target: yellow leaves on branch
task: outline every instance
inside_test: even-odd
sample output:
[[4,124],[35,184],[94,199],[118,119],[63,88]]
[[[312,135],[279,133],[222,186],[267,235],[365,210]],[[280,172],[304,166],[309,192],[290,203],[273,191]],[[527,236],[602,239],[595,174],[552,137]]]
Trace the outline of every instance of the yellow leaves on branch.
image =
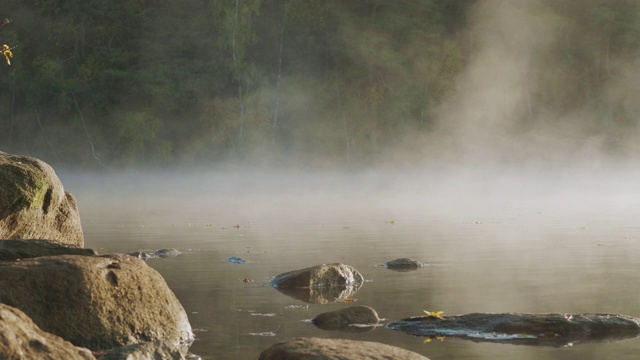
[[11,50],[15,48],[16,47],[12,48],[5,44],[3,45],[2,46],[2,52],[6,59],[8,65],[11,65],[10,59],[13,58],[13,54]]
[[[12,50],[16,47],[11,47],[6,44],[5,44],[3,45],[2,46],[2,53],[5,57],[8,65],[12,65],[10,59],[14,57],[13,56]],[[11,19],[5,18],[1,25],[0,23],[0,28],[2,28],[7,25],[11,23],[12,21]]]

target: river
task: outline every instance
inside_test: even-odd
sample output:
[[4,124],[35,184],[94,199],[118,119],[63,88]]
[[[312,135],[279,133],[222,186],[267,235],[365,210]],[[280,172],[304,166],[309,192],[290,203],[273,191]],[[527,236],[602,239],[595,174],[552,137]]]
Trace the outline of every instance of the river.
[[[640,353],[640,340],[630,339],[609,343],[569,344],[563,348],[501,344],[447,338],[430,341],[380,327],[361,333],[321,331],[308,321],[316,315],[355,304],[372,306],[385,322],[423,314],[423,310],[457,314],[476,312],[578,313],[583,312],[618,313],[640,317],[637,284],[640,271],[640,192],[632,174],[557,173],[473,171],[393,172],[256,172],[222,170],[205,172],[183,171],[112,174],[57,171],[65,186],[78,200],[85,237],[85,246],[103,253],[176,248],[183,253],[175,258],[149,259],[147,263],[161,273],[186,309],[197,338],[189,350],[205,359],[257,359],[261,351],[275,343],[295,337],[334,337],[381,342],[408,349],[434,359],[629,359]],[[267,283],[275,274],[333,261],[351,265],[364,275],[366,282],[349,300],[326,304],[308,304],[276,291]],[[378,265],[400,257],[410,257],[429,265],[416,271],[394,272]],[[238,265],[227,260],[236,256],[248,261]]]

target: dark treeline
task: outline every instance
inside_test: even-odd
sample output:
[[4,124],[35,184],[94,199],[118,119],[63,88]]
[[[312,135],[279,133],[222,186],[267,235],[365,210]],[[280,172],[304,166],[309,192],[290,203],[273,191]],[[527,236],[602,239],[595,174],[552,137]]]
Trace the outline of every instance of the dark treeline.
[[[0,17],[12,18],[12,23],[0,30],[0,42],[16,47],[12,66],[0,66],[0,150],[32,154],[51,162],[116,167],[145,164],[204,163],[235,161],[254,163],[302,163],[337,166],[372,163],[401,143],[435,131],[441,106],[456,92],[456,79],[472,61],[477,48],[469,19],[478,2],[467,0],[390,1],[386,0],[43,0],[4,0],[0,6]],[[536,113],[563,113],[589,104],[602,113],[592,131],[628,126],[636,121],[631,100],[622,95],[612,100],[602,86],[621,71],[620,61],[636,56],[640,38],[640,1],[556,0],[539,2],[538,15],[553,17],[562,30],[535,57],[547,65],[531,88],[527,116],[521,120],[534,122]]]

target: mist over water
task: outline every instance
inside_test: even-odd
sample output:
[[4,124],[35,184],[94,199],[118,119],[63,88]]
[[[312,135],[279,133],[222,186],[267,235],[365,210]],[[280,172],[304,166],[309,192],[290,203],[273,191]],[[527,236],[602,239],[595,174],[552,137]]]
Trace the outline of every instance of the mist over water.
[[[198,339],[190,350],[206,359],[253,358],[274,343],[298,336],[337,337],[381,342],[410,349],[434,359],[447,358],[501,359],[522,358],[566,359],[568,355],[591,360],[610,354],[622,359],[638,350],[637,338],[608,344],[577,344],[572,348],[547,348],[481,343],[450,339],[425,345],[422,339],[380,328],[361,335],[323,331],[304,321],[324,312],[346,307],[352,303],[307,304],[264,286],[275,274],[323,263],[342,262],[356,267],[368,281],[354,296],[355,304],[372,306],[387,321],[423,314],[422,310],[441,310],[450,315],[474,312],[606,312],[640,315],[633,285],[640,263],[640,252],[636,246],[640,236],[640,199],[636,173],[620,172],[601,175],[593,171],[495,171],[488,168],[481,171],[460,170],[335,172],[261,171],[156,172],[119,174],[60,173],[64,185],[78,198],[87,247],[95,248],[101,253],[176,248],[184,253],[176,258],[147,260],[163,275],[187,310]],[[417,271],[399,274],[375,265],[400,257],[410,257],[430,265]],[[250,262],[236,265],[226,260],[234,255]],[[244,277],[256,281],[251,285],[244,284]]]

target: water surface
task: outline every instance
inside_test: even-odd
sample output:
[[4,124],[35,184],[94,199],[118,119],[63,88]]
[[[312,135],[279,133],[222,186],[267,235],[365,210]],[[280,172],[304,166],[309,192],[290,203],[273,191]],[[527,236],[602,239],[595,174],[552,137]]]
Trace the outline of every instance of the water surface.
[[[437,310],[450,314],[477,312],[604,312],[640,316],[637,285],[640,262],[640,191],[631,175],[598,176],[587,174],[403,173],[364,172],[338,175],[330,173],[208,172],[204,173],[86,174],[61,171],[60,176],[67,190],[73,193],[79,204],[87,246],[103,253],[176,248],[184,253],[174,258],[148,260],[148,264],[159,271],[185,307],[197,338],[190,350],[204,359],[257,359],[261,351],[277,342],[300,336],[345,338],[381,342],[405,348],[435,359],[573,359],[632,358],[640,352],[640,339],[630,339],[609,343],[581,344],[556,348],[487,343],[455,339],[431,342],[381,327],[365,333],[328,332],[317,328],[307,321],[320,313],[358,304],[372,306],[386,322]],[[275,274],[332,261],[346,263],[358,269],[367,281],[351,300],[322,305],[305,303],[287,296],[266,285]],[[404,256],[425,262],[430,266],[412,272],[394,272],[375,265]],[[226,259],[235,256],[249,261],[243,264],[233,264]]]

